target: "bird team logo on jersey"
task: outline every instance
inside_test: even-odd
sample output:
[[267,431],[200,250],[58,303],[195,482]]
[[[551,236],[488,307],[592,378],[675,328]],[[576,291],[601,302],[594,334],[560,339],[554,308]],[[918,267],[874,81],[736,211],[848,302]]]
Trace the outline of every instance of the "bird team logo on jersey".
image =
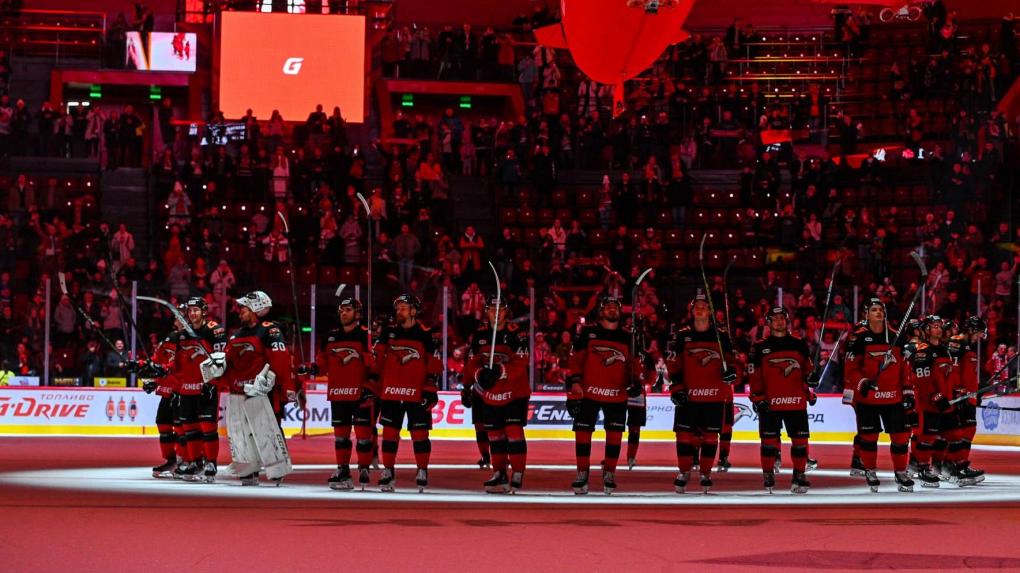
[[[186,346],[181,346],[180,349],[183,350],[190,351],[189,360],[193,361],[197,359],[198,357],[206,354],[201,346],[195,345],[190,345]],[[254,348],[251,349],[254,351]]]
[[256,350],[255,346],[250,343],[244,342],[239,344],[233,344],[232,347],[236,350],[239,356],[243,356],[246,352],[255,352]]
[[953,364],[946,362],[942,362],[937,365],[938,367],[943,369],[950,370],[953,368]]
[[707,366],[711,361],[716,360],[722,361],[719,352],[706,348],[694,348],[688,350],[689,355],[699,358],[701,366]]
[[794,370],[799,370],[801,367],[800,363],[796,360],[792,358],[772,358],[768,362],[783,370],[783,376],[788,377],[792,374]]
[[734,416],[734,425],[742,419],[746,417],[752,417],[752,411],[748,406],[738,403],[733,404]]
[[592,350],[593,350],[603,356],[603,365],[607,367],[617,362],[626,362],[626,356],[620,351],[614,348],[603,346],[592,346]]
[[[493,354],[494,358],[492,362],[500,364],[506,364],[510,362],[510,356],[504,353],[497,352]],[[482,355],[483,360],[488,361],[490,354],[486,352],[483,352]]]
[[405,365],[414,360],[421,360],[421,353],[416,349],[412,347],[406,346],[391,345],[390,349],[399,353],[401,352],[405,353],[400,358],[400,364]]
[[344,347],[338,347],[330,349],[332,353],[343,357],[340,360],[343,365],[347,365],[353,360],[362,358],[360,354],[356,349]]

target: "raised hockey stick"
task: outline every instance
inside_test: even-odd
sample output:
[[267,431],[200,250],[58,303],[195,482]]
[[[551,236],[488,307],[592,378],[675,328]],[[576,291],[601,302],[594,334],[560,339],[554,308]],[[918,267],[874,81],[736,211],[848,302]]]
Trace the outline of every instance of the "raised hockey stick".
[[[976,391],[965,394],[951,400],[949,404],[955,404],[977,397],[982,396],[1004,385],[1001,381],[980,386]],[[1007,369],[1020,357],[1020,353],[1017,353],[987,378],[987,380],[995,380],[1001,373]]]
[[130,362],[125,357],[124,352],[117,350],[113,342],[112,343],[99,326],[70,295],[67,288],[66,283],[65,273],[58,271],[58,280],[61,291],[63,295],[67,295],[72,305],[78,313],[101,339],[105,342],[108,347],[119,356],[124,363]]
[[489,359],[489,363],[488,367],[491,371],[494,365],[494,360],[496,349],[499,315],[501,300],[501,289],[500,278],[496,269],[492,262],[488,260],[488,263],[495,279],[497,296],[496,295],[495,319],[494,323],[491,325],[493,330],[492,343]]
[[367,280],[366,291],[366,298],[364,305],[366,312],[366,322],[368,329],[368,336],[367,347],[372,348],[372,311],[373,257],[373,238],[371,218],[371,209],[370,205],[362,193],[358,192],[356,196],[363,206],[366,214],[367,240],[366,275]]
[[112,262],[108,251],[104,251],[105,260],[113,285],[113,289],[116,294],[116,299],[118,303],[122,320],[126,319],[135,335],[141,339],[139,346],[144,358],[149,361],[150,356],[146,349],[144,339],[138,334],[139,330],[130,308],[117,285],[117,277],[114,275]]
[[728,369],[726,361],[724,348],[716,319],[716,315],[710,287],[707,276],[704,263],[704,248],[708,234],[706,231],[701,238],[699,249],[699,265],[706,297],[709,307],[711,315],[711,320],[718,346],[722,365],[722,369],[725,373]]
[[287,239],[287,246],[288,264],[290,272],[290,281],[292,289],[292,300],[294,315],[295,333],[298,344],[300,359],[303,364],[305,355],[304,351],[298,300],[296,277],[291,244],[292,240],[288,222],[282,211],[277,211],[276,214],[280,220],[284,228],[284,232]]
[[730,305],[728,293],[728,274],[736,261],[736,257],[732,257],[729,261],[724,269],[722,277],[723,284],[724,308],[726,332],[732,348],[733,344],[731,329],[731,318]]
[[893,351],[900,339],[906,329],[906,324],[923,291],[922,287],[928,274],[928,271],[919,253],[915,250],[909,254],[918,266],[921,274],[917,289],[902,319],[901,319],[897,333],[886,352],[882,363],[879,367],[876,378],[895,361]]
[[[162,306],[168,309],[177,321],[181,323],[186,333],[193,338],[198,339],[198,335],[184,315],[171,303],[162,299],[140,295],[137,298],[138,300],[151,302]],[[203,344],[198,344],[199,348],[205,356],[211,360],[211,356]]]
[[637,365],[637,336],[638,330],[636,297],[638,289],[644,280],[654,269],[650,267],[644,270],[637,278],[631,293],[631,342],[630,349],[632,364],[631,378],[635,377]]
[[824,306],[821,325],[816,343],[816,349],[813,362],[816,366],[819,361],[821,350],[821,343],[824,337],[833,292],[835,284],[835,279],[842,262],[842,258],[837,254],[836,260],[831,273]]

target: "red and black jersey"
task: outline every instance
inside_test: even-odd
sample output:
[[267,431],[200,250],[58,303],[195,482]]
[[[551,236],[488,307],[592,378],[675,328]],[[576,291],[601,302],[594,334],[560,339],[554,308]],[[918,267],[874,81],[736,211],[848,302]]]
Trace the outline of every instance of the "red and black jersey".
[[627,401],[626,387],[633,382],[638,382],[642,379],[641,366],[630,352],[630,333],[620,328],[610,330],[597,325],[583,328],[575,340],[569,362],[570,375],[580,375],[584,398],[601,402],[618,403]]
[[729,365],[733,363],[733,353],[727,336],[723,332],[721,338],[724,356],[720,354],[719,345],[715,329],[711,326],[704,332],[697,331],[690,325],[677,330],[667,347],[666,362],[671,382],[670,392],[686,391],[690,402],[724,402],[733,400],[733,391],[732,386],[722,381],[722,373],[723,357]]
[[[486,390],[475,384],[474,391],[487,405],[503,405],[516,400],[528,399],[531,394],[528,372],[529,358],[529,344],[527,339],[515,326],[509,326],[498,331],[497,335],[493,362],[503,366],[503,375],[494,386]],[[487,326],[474,331],[469,342],[469,355],[464,370],[464,379],[466,383],[474,383],[477,371],[488,364],[492,350],[493,330]]]
[[170,370],[173,366],[177,348],[175,331],[170,334],[159,343],[154,350],[150,358],[152,362],[162,367],[168,371],[168,376],[161,377],[154,380],[157,384],[156,394],[162,397],[166,397],[170,396],[174,393],[174,389],[167,380]]
[[196,336],[192,336],[185,330],[176,331],[172,334],[176,347],[175,357],[172,366],[171,373],[167,376],[167,381],[180,395],[198,395],[202,392],[203,379],[199,366],[213,352],[222,350],[226,341],[224,328],[217,323],[209,321],[193,331]]
[[422,402],[424,391],[437,392],[436,377],[441,371],[441,363],[436,356],[436,346],[430,329],[419,323],[415,323],[411,328],[393,326],[385,329],[375,345],[376,360],[375,365],[379,379],[380,399],[410,402]]
[[[976,392],[979,387],[979,359],[976,344],[971,342],[963,335],[958,335],[951,340],[950,347],[950,352],[959,370],[958,384],[962,387],[964,393]],[[976,397],[969,400],[972,405],[976,405]]]
[[366,348],[368,333],[367,328],[360,325],[348,332],[342,328],[334,329],[327,334],[316,357],[316,362],[319,372],[327,377],[328,384],[327,401],[356,401],[360,399],[363,387],[375,392],[375,390],[369,382],[369,375],[374,361],[372,353]]
[[[875,333],[867,327],[862,327],[853,332],[849,337],[846,348],[844,372],[844,389],[853,392],[853,402],[872,405],[887,405],[901,402],[904,390],[911,390],[908,366],[905,362],[902,344],[891,349],[889,365],[878,374],[891,347],[890,341],[896,340],[897,333],[889,328],[880,333]],[[871,380],[877,384],[877,388],[864,393],[860,391],[861,382],[866,379]]]
[[295,390],[291,372],[292,358],[287,348],[279,325],[274,322],[260,322],[253,326],[244,326],[233,332],[227,341],[225,349],[227,368],[225,374],[216,382],[233,394],[244,394],[244,384],[252,383],[267,363],[276,375],[276,381],[270,397],[278,403],[284,403],[286,392]]
[[946,347],[942,345],[935,346],[922,342],[918,342],[913,352],[909,355],[910,375],[915,390],[918,407],[922,412],[940,412],[936,403],[942,398],[951,399],[953,395],[953,390],[959,383],[959,372]]
[[771,410],[806,410],[809,391],[805,381],[812,368],[807,345],[804,340],[789,335],[781,337],[770,336],[753,344],[748,357],[747,372],[749,376],[752,401],[768,400]]

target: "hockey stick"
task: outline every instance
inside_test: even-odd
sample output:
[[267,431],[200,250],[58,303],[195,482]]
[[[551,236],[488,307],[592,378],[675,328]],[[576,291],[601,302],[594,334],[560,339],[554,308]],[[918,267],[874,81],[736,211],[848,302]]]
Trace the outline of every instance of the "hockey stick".
[[356,196],[363,206],[366,214],[367,238],[367,246],[366,269],[367,280],[366,291],[366,300],[364,305],[366,309],[366,322],[368,329],[368,348],[372,348],[372,293],[373,273],[372,269],[373,263],[373,251],[372,246],[373,242],[371,216],[371,209],[370,205],[361,192],[357,192]]
[[842,259],[837,252],[837,256],[831,274],[822,316],[822,321],[818,336],[816,343],[816,349],[813,363],[817,365],[819,361],[821,350],[821,343],[824,337],[833,292],[835,284],[835,279],[842,262]]
[[638,328],[636,299],[638,289],[644,280],[654,269],[650,267],[644,270],[637,278],[631,294],[631,329],[631,352],[632,368],[631,377],[634,378],[636,374],[637,362],[637,336]]
[[716,318],[714,305],[711,294],[711,290],[706,273],[704,262],[704,248],[708,234],[706,231],[701,238],[699,249],[699,265],[705,291],[706,298],[711,314],[711,323],[715,332],[715,336],[718,344],[722,369],[725,373],[728,369],[725,356],[725,352]]
[[723,284],[722,284],[724,300],[725,325],[727,330],[727,336],[732,347],[734,346],[731,331],[731,319],[730,304],[728,294],[728,284],[727,280],[729,272],[736,261],[736,257],[732,257],[729,261],[724,269],[722,277]]
[[832,349],[828,358],[819,375],[819,381],[823,380],[828,368],[832,361],[835,356],[837,355],[839,346],[843,341],[850,329],[842,333],[839,338],[836,342]]
[[921,274],[917,289],[902,319],[901,319],[897,333],[886,352],[882,363],[879,367],[876,378],[894,362],[893,350],[906,329],[906,324],[923,291],[922,287],[928,275],[928,271],[919,253],[915,250],[909,254],[918,266]]
[[102,330],[95,322],[73,298],[69,295],[66,283],[65,273],[58,271],[58,280],[61,292],[68,297],[72,305],[79,314],[85,320],[87,324],[107,345],[114,352],[119,356],[124,363],[130,362],[125,357],[123,351],[118,351],[115,345],[109,339]]
[[282,211],[277,211],[276,214],[283,225],[287,243],[288,264],[290,272],[290,279],[292,290],[292,299],[294,314],[295,333],[298,344],[301,363],[304,362],[304,354],[303,340],[301,333],[301,326],[297,290],[296,277],[291,244],[291,236],[288,222]]
[[[956,404],[969,399],[981,396],[992,390],[1004,385],[1003,381],[1002,382],[990,383],[980,387],[976,391],[971,392],[950,400],[950,404]],[[985,380],[995,380],[1001,373],[1009,368],[1013,362],[1020,358],[1020,352],[1008,360]]]
[[[133,331],[135,336],[139,336],[139,330],[135,321],[133,315],[117,285],[117,279],[113,272],[112,260],[109,255],[109,251],[104,251],[104,257],[113,285],[113,289],[116,294],[116,299],[118,302],[122,322],[126,318]],[[144,338],[139,346],[146,361],[151,361],[149,353],[145,349]]]
[[488,369],[493,370],[496,348],[501,298],[501,289],[500,278],[492,262],[488,261],[489,266],[492,271],[495,278],[497,295],[496,295],[495,318],[492,325],[493,331],[491,352],[490,352]]
[[[198,339],[200,338],[184,315],[171,303],[162,299],[140,295],[137,298],[138,300],[151,302],[163,306],[169,310],[176,320],[181,323],[186,333],[193,338]],[[202,343],[198,346],[205,356],[211,360],[211,356]]]

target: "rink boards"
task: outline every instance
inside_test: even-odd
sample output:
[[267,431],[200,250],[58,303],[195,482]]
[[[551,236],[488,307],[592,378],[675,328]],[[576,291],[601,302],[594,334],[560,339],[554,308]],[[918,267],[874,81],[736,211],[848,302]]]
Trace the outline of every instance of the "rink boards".
[[[0,387],[0,435],[125,436],[156,435],[154,421],[159,398],[133,388],[110,388]],[[1020,445],[1020,412],[1004,409],[1020,407],[1020,396],[987,398],[978,413],[978,433],[976,443],[1007,445]],[[813,442],[845,442],[852,438],[855,427],[853,409],[841,403],[840,395],[819,396],[818,404],[808,409]],[[527,434],[532,439],[572,439],[571,419],[566,409],[564,394],[538,394],[532,395]],[[458,392],[441,392],[439,402],[433,412],[434,438],[474,438],[470,409],[464,408]],[[303,420],[308,434],[331,433],[329,405],[323,392],[310,392],[305,412],[288,404],[282,425],[288,435],[301,432]],[[652,395],[647,398],[647,422],[641,438],[652,440],[671,440],[674,408],[667,395]],[[734,406],[734,440],[757,440],[757,419],[746,396],[737,396]]]

